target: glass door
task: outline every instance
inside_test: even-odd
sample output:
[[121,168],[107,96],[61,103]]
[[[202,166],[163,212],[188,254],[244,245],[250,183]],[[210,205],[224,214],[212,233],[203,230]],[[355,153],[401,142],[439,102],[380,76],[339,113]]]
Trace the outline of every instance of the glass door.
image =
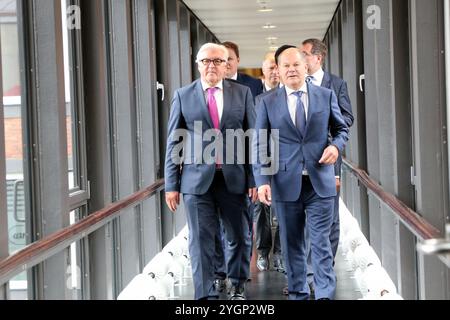
[[[24,133],[26,128],[24,119],[22,103],[23,103],[20,70],[21,68],[17,11],[17,0],[0,0],[0,39],[1,51],[2,79],[4,118],[4,126],[6,169],[7,210],[8,224],[8,239],[9,255],[21,249],[29,242],[30,236],[27,232],[27,220],[25,212],[25,193],[27,181],[24,177]],[[22,273],[9,281],[9,299],[28,299],[28,292],[27,272]]]

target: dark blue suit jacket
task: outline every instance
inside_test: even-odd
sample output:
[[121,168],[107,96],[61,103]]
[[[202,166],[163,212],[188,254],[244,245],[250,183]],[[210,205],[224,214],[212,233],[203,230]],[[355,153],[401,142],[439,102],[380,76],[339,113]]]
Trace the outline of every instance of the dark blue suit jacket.
[[259,104],[260,103],[262,98],[266,96],[272,92],[277,90],[280,88],[278,87],[279,88],[274,88],[268,91],[265,91],[259,95],[255,97],[255,105],[256,111]]
[[238,72],[237,81],[238,82],[250,88],[252,94],[254,99],[263,92],[263,85],[261,80],[257,79],[245,74],[239,73]]
[[[178,191],[184,194],[190,194],[201,195],[207,192],[214,178],[216,167],[215,163],[207,164],[202,156],[206,148],[211,144],[214,139],[207,140],[204,132],[214,128],[205,99],[201,81],[197,80],[191,84],[175,91],[172,103],[168,126],[168,139],[165,164],[165,192]],[[220,124],[220,129],[224,138],[223,148],[224,160],[226,159],[226,129],[241,129],[245,131],[250,128],[254,128],[256,116],[252,96],[249,88],[232,81],[224,80],[223,89],[224,108]],[[245,152],[245,144],[234,144],[234,164],[224,164],[222,168],[227,188],[231,193],[242,194],[246,193],[247,189],[255,186],[251,167],[248,161],[244,164],[237,159],[237,148],[241,148],[240,152]],[[173,161],[172,153],[177,154],[181,152],[183,156],[181,164]],[[201,144],[201,154],[197,154],[194,149],[199,140]],[[185,144],[180,144],[182,131],[176,129],[185,129],[186,136],[182,139]],[[206,151],[207,155],[211,153]]]
[[[352,112],[352,108],[349,96],[346,82],[342,79],[330,73],[325,71],[321,86],[329,89],[333,90],[337,97],[340,110],[346,124],[349,128],[353,125],[354,119]],[[342,158],[341,160],[341,156],[335,164],[335,175],[340,177]]]
[[333,90],[336,95],[341,113],[344,119],[346,124],[349,128],[353,125],[354,119],[352,112],[352,108],[350,100],[348,93],[347,84],[344,80],[334,75],[324,71],[324,75],[321,86],[329,89]]
[[[342,152],[348,138],[348,129],[341,114],[334,92],[328,89],[308,84],[308,92],[309,104],[306,131],[304,138],[295,126],[290,116],[287,101],[286,91],[284,87],[273,91],[262,97],[258,106],[256,128],[258,135],[263,129],[270,130],[273,135],[275,129],[278,130],[279,140],[279,159],[274,160],[278,163],[278,172],[271,175],[262,174],[265,167],[259,161],[254,166],[254,174],[257,187],[267,184],[271,185],[273,199],[279,201],[295,201],[299,198],[302,186],[302,169],[307,169],[315,192],[322,198],[336,196],[334,165],[322,165],[318,163],[325,149],[330,143],[328,139],[328,132],[331,132],[332,139],[331,143]],[[257,143],[259,150],[267,150],[268,142],[266,137],[258,136]]]

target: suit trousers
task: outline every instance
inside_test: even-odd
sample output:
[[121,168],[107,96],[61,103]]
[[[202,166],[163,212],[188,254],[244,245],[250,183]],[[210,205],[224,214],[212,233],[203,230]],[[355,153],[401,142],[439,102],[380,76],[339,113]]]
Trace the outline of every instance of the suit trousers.
[[225,232],[222,223],[219,223],[219,228],[215,236],[215,256],[214,260],[215,274],[215,279],[225,280],[227,276],[227,268],[226,263],[227,259],[225,253],[227,248],[227,244],[225,240]]
[[333,217],[334,197],[325,198],[321,198],[316,194],[308,176],[303,177],[301,194],[298,200],[294,202],[282,202],[275,199],[274,203],[277,213],[280,226],[280,238],[288,279],[289,299],[294,300],[304,300],[309,299],[310,290],[306,280],[307,265],[306,260],[306,254],[305,231],[307,229],[309,233],[311,242],[312,266],[314,272],[315,296],[316,299],[325,298],[334,299],[336,287],[336,277],[333,268],[333,257],[329,237]]
[[339,243],[340,233],[340,226],[339,207],[339,203],[340,193],[339,191],[337,195],[334,199],[334,209],[333,222],[331,227],[330,236],[331,248],[332,246],[333,260],[336,256],[336,255]]
[[[270,207],[258,201],[255,205],[254,214],[255,218],[256,230],[255,236],[256,248],[259,254],[264,256],[268,256],[272,248],[272,229]],[[281,254],[281,248],[279,236],[279,226],[277,226],[273,239],[273,254]],[[275,210],[272,208],[273,212]]]
[[[215,279],[225,280],[227,276],[227,264],[228,258],[230,254],[229,246],[226,240],[225,234],[225,230],[222,223],[221,223],[218,231],[215,238],[215,256],[214,260],[215,272]],[[251,261],[253,244],[253,213],[254,204],[246,196],[247,210],[247,214],[249,229],[246,233],[246,247],[248,250],[247,255],[249,256],[249,260]],[[247,278],[250,278],[250,270],[249,268]]]
[[[331,226],[330,233],[330,241],[332,250],[333,258],[333,267],[334,265],[334,261],[338,249],[340,234],[340,225],[339,206],[340,192],[339,190],[334,198],[333,221]],[[306,231],[305,236],[307,255],[307,276],[309,284],[313,284],[314,278],[314,274],[312,266],[311,257],[310,244],[309,233]],[[334,166],[338,168],[339,172],[341,167],[342,159],[340,155],[337,162]]]
[[227,259],[227,271],[230,282],[234,286],[241,286],[246,282],[250,263],[247,234],[249,229],[246,208],[246,194],[233,194],[228,191],[221,171],[217,171],[211,185],[206,193],[202,195],[183,194],[189,233],[189,250],[193,275],[195,299],[218,298],[214,285],[214,260],[216,249],[216,238],[221,222],[224,228],[226,240],[228,244],[229,255]]

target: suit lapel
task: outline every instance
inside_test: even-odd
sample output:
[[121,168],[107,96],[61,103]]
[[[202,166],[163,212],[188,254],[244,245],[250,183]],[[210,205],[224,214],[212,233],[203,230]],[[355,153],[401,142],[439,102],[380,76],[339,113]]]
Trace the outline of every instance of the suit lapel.
[[201,109],[201,111],[203,115],[210,127],[210,128],[214,128],[214,126],[212,122],[206,102],[201,82],[199,79],[195,87],[195,99]]
[[328,72],[324,72],[324,76],[321,84],[321,87],[325,87],[326,88],[331,89],[331,78],[329,73]]
[[221,119],[220,124],[220,128],[222,131],[225,127],[226,122],[230,112],[231,112],[233,97],[233,91],[231,85],[228,81],[223,80],[223,110]]

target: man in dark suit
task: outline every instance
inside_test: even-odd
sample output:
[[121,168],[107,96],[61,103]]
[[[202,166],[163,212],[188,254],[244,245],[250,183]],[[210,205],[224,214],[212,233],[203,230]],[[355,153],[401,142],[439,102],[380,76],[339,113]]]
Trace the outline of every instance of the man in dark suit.
[[[273,215],[275,215],[275,210],[257,200],[254,210],[255,232],[256,249],[258,252],[256,263],[257,268],[261,271],[265,271],[270,269],[269,256],[273,245],[272,265],[276,271],[284,273],[285,271],[281,253],[281,247],[279,235],[279,224],[276,225],[274,236],[272,238],[272,223],[271,210]],[[280,83],[280,79],[275,60],[274,52],[267,52],[262,63],[263,79],[263,86],[264,92],[255,98],[256,103],[255,106],[257,107],[261,99],[271,91],[279,88]]]
[[[225,77],[230,80],[237,82],[250,88],[254,100],[256,96],[263,92],[263,87],[261,81],[245,74],[239,73],[237,72],[240,61],[238,45],[230,41],[226,41],[221,44],[226,47],[228,51],[228,57],[226,67]],[[225,261],[229,254],[228,249],[229,245],[224,240],[222,232],[221,234],[217,235],[215,240],[216,244],[216,249],[214,265],[215,265],[216,286],[221,293],[225,287],[225,279],[227,271]],[[247,214],[249,229],[246,234],[248,245],[250,247],[249,256],[251,259],[253,236],[253,217],[254,205],[249,201],[247,201]]]
[[275,88],[278,88],[280,84],[280,79],[277,67],[275,60],[275,52],[268,52],[265,56],[262,65],[263,81],[263,92],[267,92]]
[[[336,280],[332,264],[333,259],[329,237],[333,216],[334,198],[336,194],[334,171],[334,165],[347,140],[348,129],[342,117],[333,91],[306,83],[305,78],[307,68],[305,58],[297,48],[287,48],[277,52],[278,58],[278,68],[282,81],[285,86],[263,97],[258,107],[256,126],[258,137],[255,144],[260,156],[254,170],[259,200],[268,205],[274,204],[280,225],[280,236],[288,277],[289,299],[309,299],[310,292],[306,279],[306,261],[304,236],[305,228],[305,215],[307,215],[306,226],[310,233],[313,267],[315,274],[316,299],[333,299],[335,294]],[[264,130],[269,131],[278,141],[278,154],[271,153],[271,166],[270,170],[261,159],[261,154],[268,154],[267,150],[268,144],[267,137],[263,135]],[[272,169],[275,162],[277,171]],[[331,132],[331,142],[327,137]]]
[[[312,84],[333,90],[337,97],[339,107],[345,122],[349,129],[352,125],[354,120],[350,99],[348,94],[347,85],[345,81],[337,76],[323,70],[323,64],[328,53],[327,47],[323,42],[318,39],[308,39],[303,41],[300,49],[305,56],[307,62],[309,78]],[[335,258],[338,246],[340,233],[339,208],[340,184],[341,167],[342,163],[342,158],[340,155],[337,161],[336,160],[335,169],[336,185],[337,193],[335,200],[333,224],[331,228],[330,239],[333,255]],[[312,277],[312,269],[309,267],[309,278],[311,283]]]
[[215,236],[219,228],[219,220],[223,224],[230,254],[227,260],[228,274],[231,284],[230,299],[245,299],[244,285],[249,273],[249,250],[245,234],[249,227],[246,210],[246,196],[256,200],[256,191],[250,165],[237,160],[246,152],[242,144],[234,143],[235,136],[228,138],[230,130],[236,134],[254,127],[255,113],[251,91],[246,87],[224,79],[228,54],[225,47],[212,43],[207,43],[201,47],[197,55],[197,63],[201,78],[175,92],[172,102],[168,128],[168,139],[165,166],[165,180],[166,202],[171,211],[176,211],[182,192],[189,230],[189,245],[196,299],[213,299],[219,297],[214,285],[214,267],[212,262],[215,254]]
[[230,41],[227,41],[222,43],[228,50],[229,55],[228,59],[227,64],[226,78],[234,80],[249,87],[251,90],[253,97],[254,98],[263,92],[263,86],[261,80],[252,77],[248,75],[242,73],[238,73],[238,69],[240,61],[239,50],[238,45]]

